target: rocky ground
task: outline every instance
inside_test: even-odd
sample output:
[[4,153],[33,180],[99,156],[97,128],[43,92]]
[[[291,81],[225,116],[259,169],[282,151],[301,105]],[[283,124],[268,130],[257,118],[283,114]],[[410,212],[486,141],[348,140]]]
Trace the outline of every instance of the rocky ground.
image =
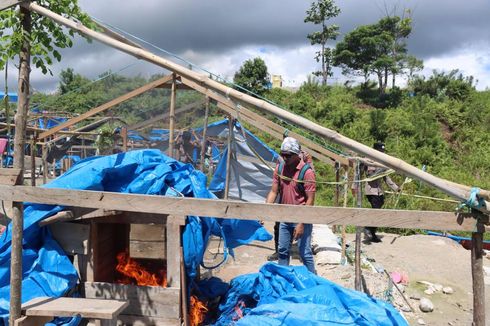
[[[390,300],[397,309],[401,311],[411,325],[472,325],[472,290],[470,252],[452,240],[440,237],[422,235],[404,236],[389,234],[381,234],[382,242],[362,245],[362,283],[365,292],[382,300]],[[238,275],[257,272],[261,265],[267,261],[266,257],[273,252],[273,241],[265,243],[259,242],[237,248],[235,260],[231,259],[223,266],[211,274],[227,281]],[[319,275],[346,287],[354,289],[354,266],[350,264],[327,264],[316,267]],[[486,292],[487,322],[490,326],[490,252],[484,259],[484,265],[488,273],[486,277]],[[385,271],[389,273],[395,272],[404,277],[407,284],[398,284],[403,295],[391,285]],[[210,261],[222,257],[218,248],[219,241],[211,241],[206,258]],[[346,245],[354,247],[355,234],[347,234]],[[421,302],[433,306],[433,310],[429,312],[420,311]],[[267,223],[266,228],[272,231],[273,223]],[[299,260],[293,258],[292,265],[300,264]]]

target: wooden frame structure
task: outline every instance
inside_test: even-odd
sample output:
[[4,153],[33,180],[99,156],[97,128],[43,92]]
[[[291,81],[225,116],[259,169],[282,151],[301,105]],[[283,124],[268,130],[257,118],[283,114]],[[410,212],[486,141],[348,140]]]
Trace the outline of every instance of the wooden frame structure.
[[[22,201],[110,209],[117,207],[122,210],[153,213],[155,209],[160,213],[169,211],[184,215],[216,216],[226,218],[261,219],[267,221],[281,221],[296,222],[301,215],[301,221],[326,224],[387,226],[409,228],[426,228],[440,230],[473,230],[472,268],[474,301],[474,325],[485,325],[484,293],[482,263],[482,236],[485,229],[484,225],[489,223],[488,214],[490,207],[490,191],[480,190],[479,195],[482,205],[476,206],[470,215],[446,213],[389,210],[389,220],[381,217],[379,210],[318,207],[300,207],[296,206],[246,203],[224,200],[220,201],[199,199],[175,198],[82,191],[75,191],[18,186],[0,186],[0,199],[14,201],[14,228],[12,252],[12,276],[19,270],[22,235]],[[25,31],[30,32],[30,10],[78,32],[131,55],[172,71],[172,74],[154,82],[149,87],[156,87],[172,80],[172,98],[174,98],[178,79],[183,84],[196,90],[218,102],[219,107],[235,118],[242,118],[264,128],[277,137],[281,136],[278,126],[247,108],[252,107],[262,113],[266,113],[287,121],[314,133],[321,138],[331,141],[369,158],[408,176],[422,181],[461,201],[466,201],[472,192],[470,187],[454,183],[432,175],[396,158],[374,150],[367,146],[352,140],[333,131],[264,101],[247,95],[219,83],[204,75],[198,73],[153,54],[141,48],[95,31],[52,12],[34,3],[28,1],[20,3],[21,11],[24,15],[23,26]],[[19,101],[19,124],[17,129],[15,149],[22,148],[25,123],[25,107],[28,100],[28,83],[29,43],[20,55]],[[11,318],[20,317],[20,279],[12,277]],[[314,156],[321,159],[332,157],[334,153],[326,153],[325,150],[305,142]],[[116,103],[136,93],[133,92],[97,108],[88,114],[80,116],[77,121],[103,110],[111,103]],[[56,133],[69,125],[65,123],[40,134],[40,139]],[[175,112],[175,99],[170,108],[171,127]],[[15,1],[4,1],[0,5],[16,5]],[[23,154],[17,151],[20,159],[23,163]],[[340,162],[345,158],[337,157],[336,161]],[[22,164],[18,168],[23,169]]]

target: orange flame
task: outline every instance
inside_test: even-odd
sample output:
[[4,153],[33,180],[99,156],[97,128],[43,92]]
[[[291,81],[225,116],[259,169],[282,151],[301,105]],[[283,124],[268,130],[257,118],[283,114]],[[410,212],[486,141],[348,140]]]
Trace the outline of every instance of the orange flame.
[[204,320],[205,315],[208,310],[208,309],[204,303],[205,302],[199,301],[199,300],[196,296],[192,295],[190,299],[190,324],[193,326],[197,326],[201,324]]
[[129,257],[128,253],[122,252],[117,255],[117,259],[118,263],[116,267],[117,271],[125,276],[123,279],[119,280],[120,283],[127,284],[134,284],[142,286],[156,286],[167,287],[167,283],[166,274],[165,270],[161,270],[155,274],[148,271],[142,266],[137,262],[133,259]]

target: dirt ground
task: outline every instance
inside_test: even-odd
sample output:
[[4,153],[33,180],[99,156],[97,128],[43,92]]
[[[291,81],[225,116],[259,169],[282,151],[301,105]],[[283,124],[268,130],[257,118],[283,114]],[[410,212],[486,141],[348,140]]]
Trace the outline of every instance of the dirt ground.
[[[408,302],[415,312],[411,312],[409,306],[398,291],[392,286],[392,302],[395,307],[400,310],[411,325],[472,325],[472,289],[470,257],[470,252],[452,240],[445,238],[425,235],[401,236],[390,234],[381,234],[382,242],[369,244],[363,243],[362,248],[363,266],[362,270],[364,291],[376,297],[384,300],[388,299],[386,290],[389,286],[388,276],[383,272],[398,272],[407,276],[408,284],[399,286]],[[273,240],[265,243],[257,242],[237,248],[235,254],[235,260],[231,259],[222,267],[209,273],[203,271],[203,276],[212,275],[227,281],[238,275],[257,272],[260,267],[267,261],[266,257],[273,252]],[[317,266],[317,273],[321,276],[349,288],[354,288],[354,268],[351,264]],[[428,286],[418,282],[423,281],[452,288],[455,292],[451,294],[443,294],[441,290],[431,294],[424,293]],[[219,242],[213,240],[208,249],[206,257],[209,262],[222,258],[220,249],[217,249]],[[427,313],[422,312],[419,308],[419,300],[423,297],[430,299],[434,305],[434,311]],[[490,277],[486,277],[486,322],[490,326]],[[355,234],[348,234],[346,241],[348,246],[354,247]],[[484,266],[490,269],[490,254],[484,257]],[[273,223],[266,223],[266,228],[272,232]],[[293,259],[291,264],[296,265],[302,264],[298,259]]]

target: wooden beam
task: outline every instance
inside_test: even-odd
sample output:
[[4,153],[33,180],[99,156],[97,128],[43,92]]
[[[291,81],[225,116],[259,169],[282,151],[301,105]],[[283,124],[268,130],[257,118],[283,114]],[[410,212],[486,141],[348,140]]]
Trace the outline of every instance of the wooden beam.
[[[135,130],[142,129],[158,122],[160,122],[170,116],[170,112],[165,112],[167,113],[160,114],[153,117],[153,118],[136,123],[127,127],[129,131],[130,130]],[[195,102],[187,104],[178,109],[174,110],[176,115],[181,113],[186,112],[199,106],[204,104],[204,100],[200,100]]]
[[172,85],[170,97],[170,101],[169,122],[169,139],[168,156],[175,158],[174,153],[175,135],[174,137],[175,127],[175,115],[176,89],[176,76],[174,72],[172,75]]
[[17,5],[25,1],[26,0],[0,0],[0,11]]
[[[49,18],[82,34],[129,54],[142,59],[169,70],[181,76],[189,79],[229,98],[236,103],[248,105],[275,116],[312,132],[325,139],[336,143],[383,164],[410,177],[423,181],[429,185],[438,189],[459,200],[467,200],[471,193],[461,185],[448,183],[443,179],[432,175],[399,159],[380,152],[370,147],[353,140],[307,119],[285,110],[265,101],[240,92],[216,81],[204,74],[200,74],[185,67],[167,60],[152,53],[126,44],[90,29],[78,22],[75,22],[34,3],[27,3],[22,6]],[[490,206],[490,191],[482,190],[480,195],[487,200],[484,208],[477,208],[485,213],[489,211],[485,208]]]
[[11,185],[19,184],[21,172],[21,169],[15,168],[0,168],[0,184],[4,184]]
[[112,107],[130,99],[152,89],[169,81],[172,80],[172,75],[169,75],[152,82],[121,96],[106,103],[100,106],[94,108],[78,116],[73,118],[50,129],[41,133],[38,138],[43,139],[56,133],[77,123],[106,110]]
[[[208,216],[222,218],[237,218],[241,219],[288,222],[300,222],[317,224],[371,226],[380,227],[431,229],[436,230],[447,230],[470,231],[474,230],[475,220],[470,214],[456,214],[452,212],[396,210],[383,209],[304,206],[251,203],[237,201],[190,198],[177,198],[160,196],[77,190],[44,188],[37,187],[0,185],[0,199],[10,201],[20,201],[68,206],[73,206],[111,210],[115,207],[122,211],[145,213]],[[489,224],[488,218],[482,222]]]
[[227,142],[226,171],[225,184],[224,195],[224,199],[228,199],[229,197],[230,180],[231,176],[231,162],[233,150],[234,136],[234,124],[232,116],[228,116],[228,129]]

